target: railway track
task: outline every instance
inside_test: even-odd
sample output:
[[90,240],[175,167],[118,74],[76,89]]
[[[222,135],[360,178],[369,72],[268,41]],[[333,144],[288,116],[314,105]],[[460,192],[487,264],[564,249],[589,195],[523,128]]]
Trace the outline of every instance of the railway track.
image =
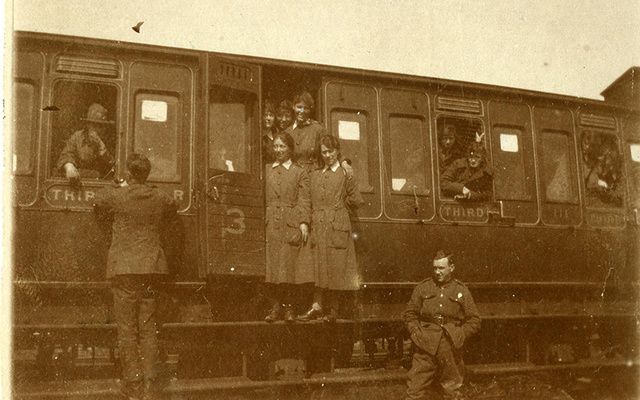
[[[162,383],[162,397],[168,400],[225,398],[223,399],[317,399],[365,399],[369,400],[402,398],[405,389],[406,369],[402,367],[390,369],[376,367],[362,368],[339,368],[331,372],[317,373],[307,377],[292,375],[285,375],[267,380],[254,380],[240,376],[233,377],[180,379],[176,377],[174,360],[169,360]],[[475,400],[504,399],[536,399],[567,400],[573,398],[564,387],[575,387],[575,382],[596,382],[602,390],[602,376],[637,376],[640,360],[633,362],[618,360],[600,360],[567,365],[541,366],[522,364],[493,364],[468,366],[468,383],[465,387],[466,398]],[[73,380],[61,379],[36,382],[30,378],[15,383],[14,394],[16,399],[118,399],[119,380],[114,379],[81,379]],[[624,397],[603,397],[603,399]],[[582,387],[583,392],[589,388]],[[599,397],[588,397],[595,400]]]

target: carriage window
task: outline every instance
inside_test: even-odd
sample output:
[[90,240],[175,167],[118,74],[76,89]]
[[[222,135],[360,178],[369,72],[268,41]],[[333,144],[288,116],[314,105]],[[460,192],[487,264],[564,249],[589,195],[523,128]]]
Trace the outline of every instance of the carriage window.
[[[492,178],[488,172],[490,163],[482,124],[480,120],[451,117],[438,117],[437,122],[437,133],[438,167],[440,179],[440,195],[444,198],[460,198],[463,193],[458,189],[461,185],[475,192],[482,193],[484,199],[490,198],[493,189]],[[480,165],[471,169],[469,165],[468,156],[473,147],[474,154],[484,152],[479,161]]]
[[252,145],[251,147],[252,131],[254,124],[254,116],[257,102],[256,97],[253,93],[217,86],[213,86],[210,91],[209,116],[209,164],[210,168],[239,172],[250,172]]
[[36,116],[34,115],[35,93],[35,89],[33,84],[28,82],[14,82],[15,95],[14,108],[14,127],[15,131],[14,140],[14,161],[13,170],[16,175],[25,175],[33,173],[34,147],[34,125],[36,121]]
[[175,182],[180,180],[180,170],[178,160],[182,159],[182,151],[180,137],[180,103],[178,97],[148,93],[141,93],[136,95],[135,101],[136,107],[136,116],[134,128],[134,151],[138,152],[147,156],[151,162],[152,169],[148,179],[152,181],[167,182]]
[[496,200],[531,200],[531,195],[528,189],[527,178],[525,171],[524,154],[521,146],[522,140],[522,130],[517,128],[500,126],[493,126],[492,138],[498,138],[499,150],[493,152],[494,181]]
[[437,129],[438,163],[441,175],[456,159],[465,158],[465,152],[469,145],[475,141],[478,136],[481,142],[485,144],[485,139],[483,136],[483,127],[479,120],[445,117],[440,117],[437,121]]
[[424,152],[422,127],[423,123],[421,119],[413,117],[390,116],[389,120],[390,126],[391,160],[391,184],[393,192],[404,192],[409,193],[424,194],[428,187],[425,163],[425,156]]
[[551,202],[570,203],[574,204],[578,202],[577,185],[575,174],[572,164],[571,152],[573,147],[568,133],[562,132],[542,131],[542,170],[545,186],[546,200]]
[[337,132],[341,145],[341,152],[343,156],[350,159],[354,170],[354,174],[361,190],[366,191],[372,190],[369,178],[369,169],[368,167],[369,159],[366,134],[367,130],[367,114],[363,111],[354,111],[336,110],[331,113],[332,132]]
[[633,184],[631,188],[632,192],[636,194],[630,196],[631,206],[636,208],[640,207],[640,143],[631,143],[629,146],[630,151],[631,165],[629,179],[632,179]]
[[51,112],[52,117],[51,132],[52,138],[50,158],[50,170],[53,176],[64,176],[64,165],[70,161],[77,168],[81,178],[92,178],[109,179],[113,177],[113,158],[116,152],[116,127],[117,93],[116,87],[106,84],[81,82],[70,80],[57,81],[54,87],[52,105],[57,110]]
[[589,206],[622,206],[622,158],[620,155],[617,138],[613,135],[594,131],[583,131],[581,139],[581,147],[583,170],[583,177],[586,193],[586,204]]
[[640,144],[630,144],[630,148],[631,160],[636,163],[640,163]]

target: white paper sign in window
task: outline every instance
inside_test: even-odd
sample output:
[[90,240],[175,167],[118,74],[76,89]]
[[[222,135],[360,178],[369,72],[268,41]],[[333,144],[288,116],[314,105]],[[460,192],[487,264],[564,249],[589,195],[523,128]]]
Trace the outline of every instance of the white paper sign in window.
[[634,162],[640,162],[640,144],[631,144],[630,146],[631,158]]
[[514,153],[518,152],[519,147],[518,144],[518,136],[513,134],[509,134],[501,133],[500,136],[500,147],[502,151],[507,152],[514,152]]
[[167,114],[168,106],[166,102],[162,101],[143,100],[141,108],[142,108],[141,116],[143,120],[158,122],[167,122]]
[[338,125],[338,135],[340,139],[347,140],[353,140],[355,141],[360,140],[360,123],[353,121],[347,121],[339,120]]
[[392,178],[392,187],[393,191],[398,191],[402,190],[402,189],[406,183],[407,180],[403,178]]

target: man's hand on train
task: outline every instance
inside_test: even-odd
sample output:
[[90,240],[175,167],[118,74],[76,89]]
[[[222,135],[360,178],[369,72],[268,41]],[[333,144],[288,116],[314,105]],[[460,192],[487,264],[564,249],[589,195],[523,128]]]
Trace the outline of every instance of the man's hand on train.
[[80,176],[78,171],[74,164],[70,162],[64,164],[65,173],[67,180],[68,178],[71,184],[75,183],[79,180]]

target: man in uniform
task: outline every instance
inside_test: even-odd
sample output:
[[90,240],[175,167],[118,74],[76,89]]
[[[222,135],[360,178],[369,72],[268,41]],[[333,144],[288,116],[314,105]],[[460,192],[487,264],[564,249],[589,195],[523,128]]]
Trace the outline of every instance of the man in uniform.
[[467,149],[466,158],[461,158],[456,160],[449,166],[441,177],[441,188],[444,194],[448,196],[452,196],[457,200],[464,200],[483,201],[490,200],[492,192],[492,187],[493,179],[491,170],[486,164],[486,150],[481,142],[472,142]]
[[95,207],[98,221],[112,221],[112,240],[108,255],[107,268],[107,277],[111,282],[114,304],[113,309],[118,331],[118,345],[123,374],[122,396],[129,399],[153,399],[156,391],[157,365],[159,353],[157,339],[156,312],[156,301],[158,284],[164,275],[168,273],[167,263],[160,239],[160,228],[167,219],[175,216],[176,204],[168,195],[145,183],[151,169],[150,161],[143,155],[131,153],[127,161],[128,179],[125,185],[107,189],[97,195]]
[[431,384],[437,381],[446,397],[455,398],[460,396],[458,389],[463,385],[463,362],[461,354],[462,347],[467,338],[480,330],[480,318],[474,301],[466,286],[452,277],[454,266],[452,254],[439,249],[433,260],[433,276],[421,282],[414,290],[403,316],[407,328],[415,345],[411,369],[408,374],[407,400],[423,399],[430,390]]
[[443,173],[454,161],[460,157],[461,152],[458,148],[458,145],[456,141],[456,126],[452,125],[445,125],[441,135],[439,137],[438,160],[440,173]]
[[108,119],[108,110],[97,102],[89,106],[86,118],[81,118],[86,124],[84,129],[74,132],[67,141],[59,157],[56,165],[58,169],[63,170],[67,179],[73,184],[77,184],[80,177],[79,169],[89,177],[103,177],[111,170],[113,163],[113,158],[107,149],[101,137],[105,134],[109,126],[116,123]]

